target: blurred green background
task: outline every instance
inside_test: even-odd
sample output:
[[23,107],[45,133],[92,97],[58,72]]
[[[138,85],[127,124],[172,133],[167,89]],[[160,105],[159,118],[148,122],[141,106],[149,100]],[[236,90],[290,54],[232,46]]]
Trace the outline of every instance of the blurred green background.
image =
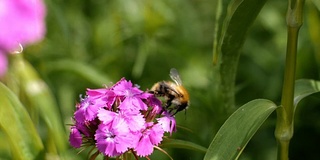
[[[177,116],[178,131],[173,134],[174,138],[190,141],[203,146],[208,147],[215,134],[228,116],[219,105],[219,100],[212,97],[220,93],[213,93],[215,88],[212,58],[214,25],[216,13],[214,0],[164,0],[160,1],[140,0],[74,0],[70,1],[58,0],[47,0],[47,33],[45,39],[40,43],[26,48],[24,56],[35,68],[53,92],[59,107],[68,136],[71,118],[80,94],[85,94],[86,88],[99,88],[125,77],[140,86],[143,91],[150,87],[157,81],[170,79],[169,74],[170,68],[177,68],[185,85],[191,96],[191,104],[186,113],[180,112]],[[249,31],[243,48],[238,66],[236,82],[236,105],[240,106],[249,101],[258,98],[264,98],[269,99],[279,104],[281,97],[282,82],[286,48],[286,25],[285,18],[287,6],[287,1],[269,0],[264,7]],[[295,120],[295,134],[291,142],[290,155],[290,160],[307,159],[319,159],[318,147],[320,143],[320,103],[319,96],[315,95],[304,100],[298,107]],[[297,79],[304,78],[319,79],[320,49],[320,2],[316,0],[307,0],[305,7],[304,25],[301,29],[300,34],[297,67]],[[275,113],[265,123],[249,143],[240,159],[248,159],[271,160],[276,159],[276,142],[273,134],[275,127]],[[166,149],[173,158],[179,160],[188,160],[203,159],[204,153],[182,149],[168,148]],[[151,156],[151,159],[169,159],[163,154],[157,151]],[[76,156],[78,150],[69,147],[67,153]],[[86,159],[85,151],[78,155],[77,159]]]

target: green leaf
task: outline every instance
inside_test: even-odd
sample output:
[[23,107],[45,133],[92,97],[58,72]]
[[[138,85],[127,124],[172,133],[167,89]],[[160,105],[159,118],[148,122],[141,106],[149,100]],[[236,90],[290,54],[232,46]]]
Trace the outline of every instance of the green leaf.
[[[217,14],[216,21],[217,23],[215,27],[214,46],[214,54],[218,54],[222,51],[222,56],[226,54],[229,55],[239,55],[239,50],[242,46],[244,42],[247,32],[249,28],[257,16],[267,0],[259,0],[261,1],[253,0],[231,0],[228,6],[226,5],[226,1],[220,0],[217,3]],[[222,22],[223,19],[223,24]]]
[[294,101],[294,106],[296,107],[301,100],[306,97],[310,95],[315,93],[320,92],[320,81],[318,81],[307,79],[300,79],[302,80],[297,80],[295,83]]
[[216,70],[216,74],[217,80],[216,84],[219,86],[219,90],[217,92],[221,93],[222,103],[224,108],[229,111],[234,111],[234,98],[235,88],[234,84],[235,80],[239,57],[240,57],[240,51],[245,41],[246,35],[247,32],[257,16],[267,0],[231,0],[227,7],[226,3],[230,0],[219,0],[217,3],[217,15],[215,23],[214,33],[213,48],[213,62],[218,65],[219,70]]
[[[1,107],[0,114],[0,127],[7,137],[9,145],[7,146],[11,146],[11,148],[13,159],[29,160],[36,159],[42,159],[43,157],[42,153],[44,149],[42,142],[37,132],[33,123],[26,110],[22,105],[16,96],[4,85],[0,82],[0,109]],[[5,141],[0,143],[6,143]]]
[[98,85],[96,86],[101,86],[101,84],[104,84],[108,82],[113,82],[106,75],[101,72],[97,71],[94,67],[89,64],[87,64],[80,62],[72,60],[57,60],[59,61],[55,61],[47,62],[46,65],[48,70],[51,71],[68,71],[72,73],[76,74],[86,79],[92,83]]
[[161,143],[160,147],[163,148],[167,148],[171,147],[176,148],[180,148],[193,150],[201,152],[205,152],[204,153],[208,150],[204,147],[199,145],[192,142],[182,140],[172,139],[166,139]]
[[258,99],[249,102],[241,107],[230,116],[222,126],[212,141],[204,158],[206,160],[233,160],[238,158],[249,141],[263,123],[269,116],[277,107],[274,103],[268,100],[262,99]]
[[19,82],[15,85],[19,88],[21,97],[25,100],[25,106],[30,108],[29,110],[29,114],[36,114],[35,118],[40,115],[40,116],[44,121],[46,125],[47,132],[46,145],[47,152],[53,154],[57,154],[65,151],[67,147],[67,135],[65,131],[65,124],[63,124],[59,109],[57,105],[54,97],[46,83],[40,78],[36,70],[27,61],[23,59],[22,54],[12,55],[11,67],[10,69],[11,77],[10,81],[14,81]]

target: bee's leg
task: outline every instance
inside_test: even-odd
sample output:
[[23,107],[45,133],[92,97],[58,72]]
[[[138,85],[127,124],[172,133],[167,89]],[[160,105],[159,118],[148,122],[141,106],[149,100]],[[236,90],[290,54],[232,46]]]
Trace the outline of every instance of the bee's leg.
[[178,114],[178,110],[176,110],[172,115],[171,113],[172,109],[170,112],[171,116],[174,116],[177,112]]
[[166,108],[166,109],[170,107],[172,103],[170,102],[173,100],[168,100],[165,105],[164,108]]
[[[178,110],[176,110],[172,115],[170,111],[170,113],[172,117],[180,111]],[[185,111],[185,118],[186,116],[186,109]]]
[[147,90],[147,92],[156,96],[163,96],[163,93],[162,93],[158,91],[149,90],[148,92]]
[[147,92],[152,94],[156,94],[155,91],[151,90],[148,90]]
[[162,109],[159,114],[160,115],[164,112],[166,111],[170,113],[171,114],[172,109],[168,109],[171,104],[172,103],[167,101],[165,105],[166,106],[162,106]]
[[175,97],[171,95],[169,95],[166,99],[166,103],[165,108],[168,109],[172,104],[172,102]]

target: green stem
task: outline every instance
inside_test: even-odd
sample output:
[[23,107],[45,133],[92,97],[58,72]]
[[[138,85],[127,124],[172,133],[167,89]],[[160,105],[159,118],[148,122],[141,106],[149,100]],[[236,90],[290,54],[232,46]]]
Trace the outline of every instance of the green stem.
[[295,78],[296,60],[297,52],[298,36],[299,30],[302,25],[302,11],[304,3],[304,0],[289,0],[288,6],[287,17],[287,27],[288,31],[286,61],[285,67],[284,80],[282,94],[281,106],[277,111],[277,122],[275,132],[275,136],[277,140],[278,144],[278,160],[288,160],[289,150],[289,144],[291,139],[293,135],[293,131],[294,109],[293,98],[294,100],[294,86]]

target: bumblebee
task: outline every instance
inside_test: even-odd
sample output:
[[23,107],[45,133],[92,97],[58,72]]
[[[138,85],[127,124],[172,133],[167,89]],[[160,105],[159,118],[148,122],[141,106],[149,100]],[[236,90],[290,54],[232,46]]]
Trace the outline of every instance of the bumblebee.
[[160,97],[164,97],[166,101],[166,103],[164,107],[172,116],[181,111],[187,108],[189,104],[189,95],[186,89],[182,86],[182,82],[180,76],[178,72],[175,68],[172,68],[169,75],[174,82],[170,81],[162,81],[154,84],[152,88],[150,89],[150,93],[152,93],[156,96]]

